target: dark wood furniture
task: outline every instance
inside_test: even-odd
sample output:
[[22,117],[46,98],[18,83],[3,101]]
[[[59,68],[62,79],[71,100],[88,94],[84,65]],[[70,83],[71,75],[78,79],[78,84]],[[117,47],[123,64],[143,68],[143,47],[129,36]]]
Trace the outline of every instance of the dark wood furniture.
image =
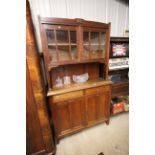
[[29,155],[54,155],[55,151],[55,146],[53,141],[53,137],[50,126],[47,111],[46,102],[45,97],[46,97],[44,88],[43,81],[40,69],[40,63],[39,56],[37,52],[35,39],[34,36],[32,23],[30,10],[28,0],[26,2],[26,154]]
[[[48,18],[42,17],[39,16],[40,30],[44,60],[46,76],[48,85],[47,94],[50,104],[56,135],[57,140],[63,137],[77,132],[85,128],[104,122],[109,123],[110,110],[111,90],[111,86],[112,82],[108,80],[108,69],[109,51],[109,47],[110,39],[109,41],[110,31],[110,24],[107,24],[79,19]],[[80,84],[73,81],[72,76],[77,75],[83,74],[88,73],[89,77],[88,81]],[[57,78],[64,78],[62,77],[67,76],[71,77],[71,84],[60,86],[62,87],[57,87]]]
[[102,152],[97,155],[104,155]]
[[[118,82],[114,82],[112,86],[112,95],[113,97],[118,96],[122,96],[129,95],[129,78],[128,76],[129,68],[127,67],[123,68],[121,68],[110,70],[109,71],[109,76],[119,74],[121,78],[120,79]],[[129,58],[129,38],[127,37],[111,37],[110,40],[110,52],[109,56],[110,55],[109,59],[125,58]],[[124,46],[126,50],[126,54],[119,56],[113,56],[113,52],[112,47],[113,49],[113,45],[122,45]]]

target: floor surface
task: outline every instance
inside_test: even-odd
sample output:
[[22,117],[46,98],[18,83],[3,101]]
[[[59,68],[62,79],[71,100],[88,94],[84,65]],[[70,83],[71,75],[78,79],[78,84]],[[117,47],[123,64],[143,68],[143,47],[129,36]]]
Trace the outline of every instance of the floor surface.
[[108,126],[104,123],[100,125],[86,129],[78,133],[60,140],[60,142],[57,146],[57,151],[56,155],[97,155],[101,152],[102,152],[106,155],[129,155],[129,114],[127,113],[122,113],[124,114],[119,114],[110,118],[110,123]]

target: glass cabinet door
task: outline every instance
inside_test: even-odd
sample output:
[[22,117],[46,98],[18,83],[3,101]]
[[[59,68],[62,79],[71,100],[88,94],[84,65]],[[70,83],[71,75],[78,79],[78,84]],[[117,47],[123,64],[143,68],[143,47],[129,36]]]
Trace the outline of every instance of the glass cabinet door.
[[63,61],[63,62],[77,59],[77,47],[76,36],[76,32],[75,28],[72,27],[71,29],[66,26],[52,26],[53,29],[46,29],[46,33],[48,46],[48,50],[49,54],[50,62],[58,62]]
[[94,31],[88,30],[89,31],[84,31],[83,34],[83,40],[84,54],[84,58],[87,59],[94,59],[105,58],[105,32],[98,31]]

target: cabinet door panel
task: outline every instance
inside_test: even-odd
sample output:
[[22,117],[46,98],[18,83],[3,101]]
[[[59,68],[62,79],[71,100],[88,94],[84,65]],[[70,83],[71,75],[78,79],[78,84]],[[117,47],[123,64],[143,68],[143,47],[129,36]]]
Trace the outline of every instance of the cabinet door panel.
[[91,124],[96,123],[98,122],[107,120],[109,117],[109,113],[110,109],[109,104],[110,106],[110,93],[108,90],[107,92],[101,93],[96,93],[96,95],[87,96],[86,99],[86,103],[87,115],[86,113],[87,117],[87,121],[88,125]]
[[79,127],[83,125],[84,123],[85,118],[84,113],[84,99],[78,99],[76,100],[75,100],[70,103],[71,107],[71,111],[72,117],[71,116],[72,123],[72,127]]
[[56,105],[57,109],[57,114],[59,122],[59,132],[60,132],[70,129],[71,126],[70,121],[70,117],[69,106],[67,102],[62,102],[64,103],[58,104]]
[[85,118],[84,111],[84,98],[78,98],[74,100],[69,100],[65,102],[61,102],[55,103],[56,110],[56,114],[55,116],[57,119],[58,117],[56,125],[57,124],[58,135],[60,136],[65,135],[72,132],[73,131],[77,129],[80,129],[84,127]]
[[88,96],[86,99],[87,114],[87,120],[88,124],[91,123],[95,122],[97,117],[97,104],[96,95],[92,95],[94,96]]
[[98,108],[98,119],[102,119],[106,117],[106,94],[101,94],[97,96]]
[[97,96],[98,108],[98,119],[105,119],[106,117],[106,120],[109,116],[110,106],[109,108],[110,102],[110,93],[108,92],[103,93],[105,94],[100,94]]
[[72,61],[76,60],[78,55],[77,48],[77,31],[75,26],[66,26],[48,25],[44,25],[45,31],[46,44],[45,45],[47,49],[49,58],[50,58],[50,64],[51,62],[54,63],[70,61],[72,60]]
[[83,37],[83,42],[84,54],[84,58],[87,59],[94,59],[105,58],[105,44],[106,36],[106,32],[100,29],[88,28],[84,28]]

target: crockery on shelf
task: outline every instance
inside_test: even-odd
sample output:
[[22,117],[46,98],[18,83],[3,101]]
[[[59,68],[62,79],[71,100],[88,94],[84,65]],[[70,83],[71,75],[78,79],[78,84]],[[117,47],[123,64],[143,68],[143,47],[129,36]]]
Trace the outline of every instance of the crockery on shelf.
[[77,83],[83,83],[87,81],[89,77],[88,73],[84,73],[86,74],[78,75],[73,75],[73,81]]

